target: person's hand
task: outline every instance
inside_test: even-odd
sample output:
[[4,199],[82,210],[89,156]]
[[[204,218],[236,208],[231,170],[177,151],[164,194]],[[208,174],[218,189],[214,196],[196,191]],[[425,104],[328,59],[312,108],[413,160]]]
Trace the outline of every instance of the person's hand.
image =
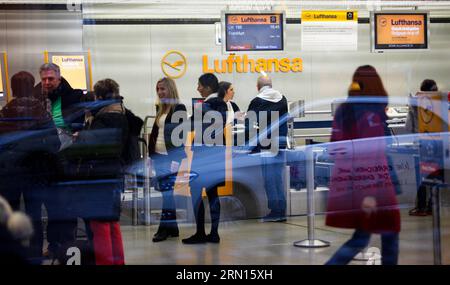
[[235,118],[239,121],[244,121],[246,116],[246,113],[244,112],[237,111],[239,112],[235,112]]
[[361,205],[362,210],[367,214],[371,214],[375,212],[376,211],[377,203],[375,198],[371,196],[368,196],[364,198]]
[[72,140],[75,140],[79,138],[80,133],[77,131],[73,133],[72,136]]
[[173,173],[178,171],[179,167],[180,164],[178,162],[174,161],[172,161],[170,169],[171,173],[172,171]]

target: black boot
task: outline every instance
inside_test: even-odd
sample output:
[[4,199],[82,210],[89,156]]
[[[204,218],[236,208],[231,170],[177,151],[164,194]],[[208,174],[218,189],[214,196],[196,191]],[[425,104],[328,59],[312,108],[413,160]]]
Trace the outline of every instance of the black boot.
[[154,242],[158,242],[166,240],[169,237],[177,237],[179,236],[179,232],[177,224],[175,219],[173,219],[174,215],[171,211],[170,211],[163,210],[161,217],[160,224],[158,230],[155,234],[152,240]]
[[158,242],[166,240],[169,236],[169,233],[166,227],[162,224],[161,223],[158,229],[158,230],[153,237],[152,241],[154,242]]
[[213,232],[212,232],[208,235],[206,237],[207,242],[214,243],[218,243],[220,242],[220,238],[218,233],[219,232],[215,231]]
[[182,242],[182,243],[187,244],[197,244],[206,243],[207,241],[207,236],[204,234],[206,233],[195,233],[195,234],[188,238],[183,239]]

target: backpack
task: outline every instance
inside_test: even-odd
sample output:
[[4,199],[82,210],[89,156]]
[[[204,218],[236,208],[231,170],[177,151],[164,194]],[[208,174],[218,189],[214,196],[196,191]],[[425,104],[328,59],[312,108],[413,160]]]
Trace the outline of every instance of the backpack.
[[122,158],[126,166],[128,166],[140,159],[141,159],[141,150],[139,146],[140,136],[141,131],[144,123],[142,119],[137,116],[130,110],[126,108],[126,113],[125,113],[128,124],[128,135],[126,139],[126,142]]

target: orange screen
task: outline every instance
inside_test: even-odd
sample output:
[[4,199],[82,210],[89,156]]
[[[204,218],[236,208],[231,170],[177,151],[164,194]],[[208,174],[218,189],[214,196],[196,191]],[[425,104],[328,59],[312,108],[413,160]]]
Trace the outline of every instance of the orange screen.
[[413,45],[421,45],[426,44],[425,28],[426,26],[426,19],[424,14],[399,14],[395,15],[381,14],[376,16],[376,25],[377,39],[376,43],[379,45],[402,45],[406,44]]

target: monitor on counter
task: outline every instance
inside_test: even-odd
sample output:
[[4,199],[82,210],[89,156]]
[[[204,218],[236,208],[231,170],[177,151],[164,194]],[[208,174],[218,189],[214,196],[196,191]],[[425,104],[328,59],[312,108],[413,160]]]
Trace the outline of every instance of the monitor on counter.
[[0,68],[0,97],[1,99],[4,95],[3,82],[3,72]]
[[199,107],[204,102],[205,98],[192,98],[192,114],[194,113],[194,109]]
[[81,89],[84,93],[92,89],[91,85],[91,80],[92,76],[90,63],[89,56],[89,52],[45,52],[45,62],[50,62],[55,64],[60,67],[61,75],[63,77],[68,81],[72,88],[77,89]]
[[225,53],[248,52],[256,52],[261,51],[265,52],[272,51],[279,52],[284,51],[284,42],[285,12],[265,12],[261,13],[249,12],[232,12],[222,11],[223,51]]
[[404,51],[425,50],[429,49],[429,14],[426,12],[372,12],[371,15],[372,52],[394,51],[399,50]]

